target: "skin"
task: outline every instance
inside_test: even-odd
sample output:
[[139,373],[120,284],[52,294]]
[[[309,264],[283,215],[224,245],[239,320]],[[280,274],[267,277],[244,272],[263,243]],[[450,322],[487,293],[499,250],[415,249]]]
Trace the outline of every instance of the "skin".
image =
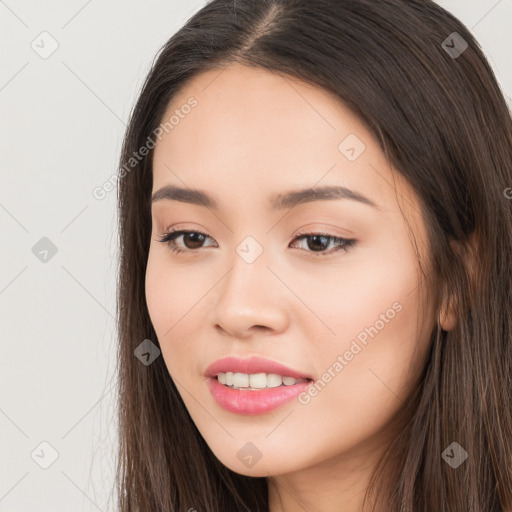
[[[422,259],[427,257],[427,238],[416,195],[400,175],[389,166],[375,139],[357,116],[329,92],[294,79],[232,63],[221,72],[211,71],[195,77],[170,103],[165,120],[192,95],[199,104],[157,143],[154,156],[153,192],[168,184],[206,190],[220,205],[217,213],[204,206],[164,200],[152,204],[152,235],[146,275],[146,300],[165,363],[195,424],[216,457],[231,470],[245,475],[269,477],[269,511],[362,511],[363,494],[374,466],[394,431],[390,422],[414,387],[424,365],[429,338],[436,321],[435,309],[426,297],[426,312],[420,314],[420,279],[417,257],[401,208],[413,230]],[[347,351],[358,334],[375,323],[396,302],[403,308],[364,346],[306,406],[295,399],[270,412],[258,416],[231,413],[220,407],[210,394],[203,374],[208,365],[222,357],[259,355],[319,378]],[[268,200],[274,193],[325,185],[343,185],[372,199],[379,209],[348,199],[309,202],[283,211],[272,211]],[[358,241],[346,253],[333,242],[326,242],[321,256],[312,240],[294,241],[300,228],[302,233],[325,233]],[[175,254],[157,238],[176,225],[209,235],[202,243],[181,235],[174,243],[187,252]],[[355,161],[349,161],[337,147],[348,134],[355,134],[367,147]],[[264,252],[250,265],[235,250],[246,236],[254,237]],[[262,458],[250,469],[236,455],[249,440],[261,451]],[[450,327],[450,316],[442,312],[445,328]]]

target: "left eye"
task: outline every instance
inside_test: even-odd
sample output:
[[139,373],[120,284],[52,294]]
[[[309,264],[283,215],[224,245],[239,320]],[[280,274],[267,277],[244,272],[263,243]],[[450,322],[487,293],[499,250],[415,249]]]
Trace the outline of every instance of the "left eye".
[[[347,239],[323,233],[307,233],[298,235],[292,242],[291,245],[295,242],[307,241],[306,245],[310,250],[305,250],[319,256],[331,254],[341,249],[347,251],[356,244],[356,239]],[[166,232],[157,239],[159,242],[167,244],[173,253],[190,252],[194,252],[198,249],[202,248],[202,244],[206,238],[212,238],[204,233],[196,231],[178,230]],[[176,240],[182,236],[185,247],[181,248],[177,246]],[[332,243],[335,248],[327,253],[326,250]]]
[[[299,241],[306,240],[306,246],[313,250],[308,252],[318,253],[319,256],[328,255],[339,250],[343,250],[346,252],[355,245],[356,241],[355,239],[347,239],[327,234],[319,233],[309,233],[305,234],[302,234],[296,237],[293,241]],[[333,244],[335,248],[330,251],[326,252],[323,250]]]

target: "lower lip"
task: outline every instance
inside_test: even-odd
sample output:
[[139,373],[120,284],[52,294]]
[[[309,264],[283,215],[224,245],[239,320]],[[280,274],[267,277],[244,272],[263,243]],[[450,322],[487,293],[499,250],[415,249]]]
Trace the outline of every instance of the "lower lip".
[[230,388],[220,383],[217,378],[208,378],[208,385],[211,393],[220,406],[231,412],[242,414],[253,415],[262,414],[270,411],[288,402],[305,390],[312,381],[303,381],[296,384],[258,390],[247,390]]

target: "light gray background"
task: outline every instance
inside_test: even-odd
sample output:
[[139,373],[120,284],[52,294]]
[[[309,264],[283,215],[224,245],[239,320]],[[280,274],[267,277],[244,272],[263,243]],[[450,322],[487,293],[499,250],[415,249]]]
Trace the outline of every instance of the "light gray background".
[[[115,0],[31,1],[0,0],[0,117],[2,121],[0,144],[1,169],[0,210],[2,260],[0,268],[1,346],[0,396],[0,511],[115,511],[115,502],[109,498],[114,479],[116,443],[115,390],[115,279],[117,251],[116,190],[98,201],[91,192],[115,173],[127,118],[153,57],[162,45],[205,2],[196,0],[135,2]],[[509,57],[512,46],[512,0],[445,0],[438,2],[461,19],[473,31],[487,55],[508,98],[512,97],[512,64]],[[33,252],[33,247],[45,236],[57,247],[57,253],[44,263]],[[58,44],[57,50],[45,60],[30,45],[35,45],[40,53],[51,48],[50,36],[39,36],[46,30]],[[38,465],[51,462],[52,451],[41,442],[47,441],[59,455],[46,470]]]

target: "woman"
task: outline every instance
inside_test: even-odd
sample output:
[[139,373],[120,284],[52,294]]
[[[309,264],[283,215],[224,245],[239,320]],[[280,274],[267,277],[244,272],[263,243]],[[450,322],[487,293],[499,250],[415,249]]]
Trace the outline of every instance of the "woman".
[[122,151],[119,176],[120,249],[119,297],[120,447],[118,486],[121,511],[317,511],[512,512],[512,305],[510,248],[512,244],[512,122],[506,103],[489,65],[468,29],[435,3],[425,0],[246,0],[240,1],[212,0],[166,43],[151,69],[132,114]]

